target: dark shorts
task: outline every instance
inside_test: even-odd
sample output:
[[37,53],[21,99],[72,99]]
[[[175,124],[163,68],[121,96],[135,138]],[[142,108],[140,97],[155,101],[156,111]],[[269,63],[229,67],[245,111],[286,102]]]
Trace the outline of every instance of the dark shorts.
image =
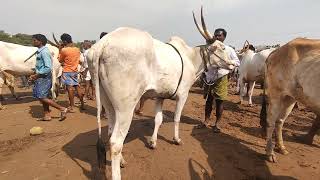
[[52,80],[52,74],[50,73],[46,75],[42,75],[36,80],[35,81],[33,89],[33,97],[39,99],[43,98],[47,98],[51,96]]
[[73,86],[77,86],[79,85],[78,80],[78,73],[76,72],[63,72],[62,77],[62,82],[66,85]]

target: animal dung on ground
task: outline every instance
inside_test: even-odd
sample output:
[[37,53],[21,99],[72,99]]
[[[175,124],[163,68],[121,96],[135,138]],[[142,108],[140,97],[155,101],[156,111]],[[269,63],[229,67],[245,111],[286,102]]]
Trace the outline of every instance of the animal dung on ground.
[[30,129],[30,135],[39,135],[43,133],[43,128],[39,127],[34,127]]

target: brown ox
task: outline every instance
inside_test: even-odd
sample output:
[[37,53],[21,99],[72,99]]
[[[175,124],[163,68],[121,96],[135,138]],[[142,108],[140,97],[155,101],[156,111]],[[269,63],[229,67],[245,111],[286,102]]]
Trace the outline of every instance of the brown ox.
[[319,95],[320,87],[320,40],[314,40],[299,38],[293,40],[271,53],[266,62],[266,77],[268,101],[269,105],[267,109],[268,116],[265,124],[262,117],[266,117],[263,111],[264,107],[266,107],[264,103],[261,113],[261,120],[262,124],[267,126],[267,141],[266,152],[269,161],[276,162],[272,140],[274,129],[276,129],[276,146],[281,154],[287,154],[288,152],[283,144],[282,131],[283,123],[292,110],[292,109],[297,101],[303,104],[312,110],[317,116],[308,134],[304,136],[305,143],[312,144],[313,138],[318,130],[320,129],[320,99]]

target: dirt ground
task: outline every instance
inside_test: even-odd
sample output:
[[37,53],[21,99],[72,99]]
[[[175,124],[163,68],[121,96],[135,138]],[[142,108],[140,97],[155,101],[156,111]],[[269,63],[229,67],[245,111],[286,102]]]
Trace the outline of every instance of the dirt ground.
[[[174,130],[173,119],[174,101],[166,100],[164,106],[164,121],[159,131],[157,147],[155,150],[149,150],[146,146],[153,131],[153,111],[154,103],[151,99],[146,102],[145,116],[135,116],[132,122],[129,134],[126,139],[123,151],[124,157],[129,164],[121,170],[122,179],[145,180],[157,179],[166,180],[180,179],[184,180],[191,179],[197,180],[202,179],[293,179],[320,180],[320,139],[318,135],[312,146],[297,143],[293,138],[293,134],[301,134],[308,131],[315,115],[302,106],[294,110],[285,123],[283,133],[286,147],[290,153],[285,156],[277,153],[278,164],[266,162],[264,158],[265,148],[265,141],[260,135],[259,119],[260,105],[256,105],[252,107],[237,104],[240,98],[231,92],[228,100],[225,104],[222,126],[222,133],[214,135],[210,129],[196,129],[195,127],[204,117],[204,100],[199,89],[194,88],[191,92],[181,117],[180,133],[184,144],[180,146],[172,144]],[[42,117],[42,108],[39,102],[34,100],[31,96],[31,89],[17,89],[22,99],[19,102],[6,93],[6,109],[0,112],[0,180],[16,180],[27,179],[36,180],[59,179],[98,179],[96,155],[97,125],[95,115],[95,101],[87,101],[86,111],[68,114],[68,118],[63,122],[59,122],[56,118],[49,122],[40,122],[35,119]],[[44,130],[44,134],[37,136],[29,136],[29,130],[34,126],[41,126]],[[255,89],[254,104],[260,103],[260,96],[261,90]],[[61,94],[58,102],[67,106],[67,95]],[[109,180],[111,173],[110,157],[108,153],[108,159],[106,172]],[[107,133],[106,121],[103,121],[103,133],[105,138]],[[52,116],[59,116],[58,111],[52,110]],[[215,119],[214,112],[211,119]]]

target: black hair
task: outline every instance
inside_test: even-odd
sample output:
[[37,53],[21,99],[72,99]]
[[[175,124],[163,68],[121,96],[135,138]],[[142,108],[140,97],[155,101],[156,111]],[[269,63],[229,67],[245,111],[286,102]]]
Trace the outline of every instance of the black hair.
[[225,38],[227,35],[227,34],[226,30],[222,28],[217,28],[219,29],[216,29],[214,33],[217,34],[215,33],[221,32],[222,32],[222,33],[224,36]]
[[61,40],[68,43],[72,43],[72,39],[71,35],[70,35],[66,33],[65,33],[61,35],[60,38]]
[[42,34],[35,34],[31,36],[33,37],[31,38],[33,38],[41,42],[43,44],[41,45],[46,45],[47,44],[47,40],[46,36],[45,36]]
[[100,39],[109,33],[107,32],[101,32],[100,37]]

